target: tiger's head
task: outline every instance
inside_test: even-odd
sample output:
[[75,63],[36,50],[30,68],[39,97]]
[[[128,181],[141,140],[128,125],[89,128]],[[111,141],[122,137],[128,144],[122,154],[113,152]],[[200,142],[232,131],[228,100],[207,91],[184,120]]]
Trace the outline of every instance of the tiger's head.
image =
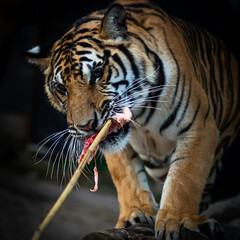
[[[142,111],[139,106],[146,104],[146,98],[150,97],[147,89],[154,85],[155,78],[159,78],[158,74],[151,74],[158,70],[152,53],[147,52],[146,47],[139,37],[134,32],[134,28],[128,20],[129,15],[120,4],[114,4],[102,15],[103,11],[93,13],[77,21],[68,32],[51,47],[42,47],[38,46],[33,48],[27,52],[27,57],[29,61],[36,64],[41,67],[45,75],[45,90],[53,106],[60,111],[66,113],[69,131],[73,135],[82,139],[87,137],[100,130],[107,120],[116,113],[122,112],[124,107],[128,107],[132,110],[134,118],[141,117]],[[125,147],[129,138],[129,124],[125,124],[123,128],[113,132],[100,144],[100,148],[104,151],[113,152],[119,151]]]

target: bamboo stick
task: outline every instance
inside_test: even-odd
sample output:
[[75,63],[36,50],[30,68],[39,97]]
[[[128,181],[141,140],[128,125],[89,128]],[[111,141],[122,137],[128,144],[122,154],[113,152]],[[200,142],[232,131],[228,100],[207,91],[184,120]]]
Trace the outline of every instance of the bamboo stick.
[[112,123],[112,119],[109,119],[103,127],[90,146],[79,165],[66,187],[49,212],[38,228],[35,232],[32,238],[32,240],[36,240],[40,239],[42,235],[46,228],[50,223],[56,215],[69,195],[76,184],[81,174],[91,155],[103,137],[108,130]]

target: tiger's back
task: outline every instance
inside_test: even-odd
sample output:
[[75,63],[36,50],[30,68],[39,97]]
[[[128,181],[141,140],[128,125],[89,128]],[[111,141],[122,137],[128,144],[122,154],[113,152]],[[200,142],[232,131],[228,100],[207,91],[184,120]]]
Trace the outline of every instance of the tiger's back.
[[[238,135],[239,129],[239,117],[240,99],[239,68],[238,61],[221,40],[215,38],[210,34],[204,30],[200,30],[188,23],[186,23],[179,19],[178,18],[176,23],[174,19],[173,21],[174,25],[182,34],[187,45],[188,53],[191,58],[192,64],[194,66],[195,70],[199,77],[198,80],[205,91],[209,101],[209,107],[212,109],[214,117],[218,127],[221,140],[218,145],[221,145],[225,142],[224,146],[227,147],[234,138]],[[232,140],[227,143],[225,138],[229,138],[231,136]]]

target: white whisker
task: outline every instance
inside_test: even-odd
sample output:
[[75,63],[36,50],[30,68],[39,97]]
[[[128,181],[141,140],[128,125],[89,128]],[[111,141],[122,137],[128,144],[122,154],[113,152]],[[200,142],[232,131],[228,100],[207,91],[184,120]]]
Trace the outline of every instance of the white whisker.
[[58,180],[60,166],[61,161],[62,162],[61,160],[63,157],[64,150],[67,145],[68,142],[71,137],[72,136],[68,135],[64,142],[64,144],[62,148],[61,152],[59,156],[59,160],[57,168],[57,182]]
[[[118,97],[129,90],[131,87],[131,90],[135,90],[136,88],[141,86],[142,85],[147,83],[145,82],[144,81],[153,76],[155,76],[155,73],[157,73],[160,67],[157,68],[157,69],[148,75],[144,77],[141,77],[136,79],[127,87],[123,93],[117,95],[113,100],[113,101]],[[137,85],[136,87],[134,86]]]
[[140,110],[144,108],[147,109],[151,109],[160,110],[160,111],[163,109],[159,108],[150,106],[139,106],[135,108],[131,111],[138,110]]
[[34,158],[36,158],[41,149],[49,142],[54,140],[53,139],[58,137],[59,135],[63,135],[62,136],[69,131],[66,128],[65,130],[55,133],[52,134],[44,139],[39,143],[35,146],[41,146],[38,149],[38,150],[33,157]]
[[41,159],[35,162],[35,164],[37,164],[41,162],[48,154],[52,148],[56,149],[55,148],[57,144],[60,140],[66,133],[66,131],[63,131],[57,134],[55,134],[55,136],[51,138],[50,138],[42,144],[35,155],[34,154],[35,160],[39,152],[46,143],[50,141],[53,141],[53,139],[57,138],[53,143],[48,149],[44,155]]

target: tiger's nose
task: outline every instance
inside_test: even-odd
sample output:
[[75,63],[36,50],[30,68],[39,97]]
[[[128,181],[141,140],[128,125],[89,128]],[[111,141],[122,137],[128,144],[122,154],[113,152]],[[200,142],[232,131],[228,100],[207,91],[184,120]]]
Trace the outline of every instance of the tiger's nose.
[[82,125],[77,125],[77,127],[79,130],[88,131],[93,129],[97,126],[97,122],[93,119],[89,120],[86,124]]

